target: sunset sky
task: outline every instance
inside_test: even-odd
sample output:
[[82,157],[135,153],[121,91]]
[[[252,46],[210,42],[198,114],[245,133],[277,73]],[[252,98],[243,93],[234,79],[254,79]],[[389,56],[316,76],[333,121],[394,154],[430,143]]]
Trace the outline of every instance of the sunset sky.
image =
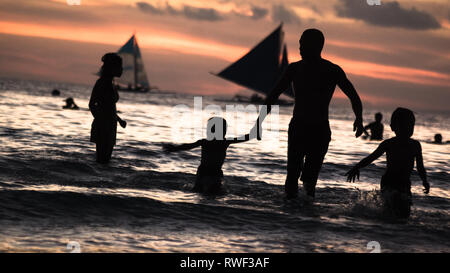
[[[283,21],[290,62],[299,60],[298,40],[304,29],[314,27],[322,30],[326,38],[323,57],[341,66],[355,86],[365,103],[376,105],[401,105],[417,109],[450,110],[450,8],[448,0],[421,0],[381,1],[381,6],[369,6],[365,0],[332,0],[328,1],[284,0],[95,0],[81,0],[81,5],[68,5],[66,0],[1,0],[0,5],[0,77],[34,79],[91,84],[95,82],[94,72],[101,66],[100,58],[104,53],[117,50],[136,31],[150,82],[164,90],[202,94],[230,94],[241,92],[244,88],[210,75],[210,71],[219,71],[244,54],[272,31]],[[336,95],[342,97],[340,90]]]

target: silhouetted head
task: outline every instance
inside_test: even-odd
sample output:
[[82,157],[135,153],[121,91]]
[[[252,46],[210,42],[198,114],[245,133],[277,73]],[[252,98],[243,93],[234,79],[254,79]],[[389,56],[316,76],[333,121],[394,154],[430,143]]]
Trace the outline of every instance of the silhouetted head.
[[440,134],[435,134],[434,138],[434,142],[437,143],[442,143],[442,135]]
[[413,135],[415,122],[415,118],[414,114],[411,110],[404,108],[397,108],[393,113],[391,119],[391,129],[395,132],[396,136],[401,137],[410,137]]
[[66,105],[70,105],[74,104],[74,101],[72,97],[70,97],[65,100],[66,104]]
[[381,116],[383,115],[379,112],[375,114],[375,121],[377,122],[381,122],[383,116]]
[[102,58],[103,65],[101,69],[101,75],[104,76],[115,77],[119,77],[121,76],[123,71],[122,64],[122,59],[118,54],[114,53],[106,53]]
[[207,127],[207,139],[210,140],[216,139],[217,140],[221,140],[225,139],[225,137],[227,129],[227,124],[226,120],[220,117],[213,117],[208,120]]
[[302,57],[302,59],[309,59],[320,58],[322,49],[323,49],[325,39],[323,34],[320,30],[316,29],[308,29],[303,32],[299,41],[300,45],[300,53]]
[[60,95],[60,91],[58,89],[54,89],[52,92],[52,96],[59,96]]

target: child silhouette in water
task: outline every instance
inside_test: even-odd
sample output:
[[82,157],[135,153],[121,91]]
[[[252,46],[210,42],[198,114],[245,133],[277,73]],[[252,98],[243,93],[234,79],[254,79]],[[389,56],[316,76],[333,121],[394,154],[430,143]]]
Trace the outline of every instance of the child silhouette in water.
[[364,134],[369,137],[369,132],[368,134],[367,129],[370,129],[370,139],[373,140],[383,140],[383,133],[384,127],[382,123],[381,124],[382,118],[382,114],[380,113],[376,113],[375,116],[375,121],[364,127]]
[[391,128],[395,133],[396,136],[382,142],[376,150],[372,154],[365,158],[352,168],[346,175],[348,176],[347,181],[354,182],[357,176],[359,180],[359,169],[365,167],[381,156],[386,152],[387,162],[387,168],[385,173],[381,179],[381,192],[385,208],[394,213],[397,218],[408,218],[410,214],[411,198],[411,185],[410,176],[413,169],[415,159],[418,172],[423,182],[424,189],[424,193],[429,194],[430,185],[427,181],[426,172],[424,167],[420,143],[411,138],[414,132],[415,118],[411,110],[403,108],[397,108],[393,113],[391,119]]
[[169,144],[164,145],[164,150],[167,152],[172,152],[184,150],[189,150],[201,146],[201,163],[197,170],[197,176],[193,191],[211,194],[217,194],[221,192],[221,187],[223,176],[222,168],[226,155],[226,151],[230,144],[239,143],[247,141],[250,139],[249,134],[239,138],[227,139],[225,137],[227,128],[227,124],[225,119],[218,117],[213,117],[208,120],[207,129],[207,139],[201,139],[193,143],[177,145]]

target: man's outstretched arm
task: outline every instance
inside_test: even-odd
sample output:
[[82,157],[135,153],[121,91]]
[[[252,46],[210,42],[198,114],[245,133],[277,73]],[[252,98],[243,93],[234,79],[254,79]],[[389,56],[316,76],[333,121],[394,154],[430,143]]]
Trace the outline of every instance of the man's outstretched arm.
[[[265,118],[271,111],[271,105],[274,104],[282,93],[289,88],[289,84],[291,83],[288,72],[290,67],[288,67],[280,79],[272,90],[267,96],[265,101],[260,111],[259,115],[250,135],[251,138],[258,137],[256,138],[260,139],[260,131],[261,125]],[[256,136],[255,133],[255,129],[256,131]]]
[[284,73],[270,93],[268,94],[264,103],[264,105],[268,106],[268,113],[270,113],[270,105],[274,104],[277,100],[281,94],[289,88],[290,80],[288,74],[289,66]]
[[339,79],[338,84],[339,87],[350,100],[352,105],[352,108],[355,114],[355,119],[353,131],[356,131],[355,136],[358,137],[362,134],[364,130],[362,114],[362,103],[359,96],[356,91],[353,85],[348,79],[345,75],[345,73],[341,70],[342,74]]

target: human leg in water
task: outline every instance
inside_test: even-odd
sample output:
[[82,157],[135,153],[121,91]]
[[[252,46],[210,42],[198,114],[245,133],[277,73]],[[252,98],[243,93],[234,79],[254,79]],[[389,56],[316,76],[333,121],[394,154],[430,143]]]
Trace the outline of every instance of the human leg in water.
[[96,162],[104,164],[109,163],[109,161],[110,161],[113,149],[113,145],[111,145],[108,143],[101,143],[101,142],[96,144]]
[[288,148],[287,171],[287,175],[285,183],[285,191],[287,199],[296,198],[298,195],[298,180],[303,169],[304,161],[304,154],[299,152],[294,149],[293,145],[288,144]]

